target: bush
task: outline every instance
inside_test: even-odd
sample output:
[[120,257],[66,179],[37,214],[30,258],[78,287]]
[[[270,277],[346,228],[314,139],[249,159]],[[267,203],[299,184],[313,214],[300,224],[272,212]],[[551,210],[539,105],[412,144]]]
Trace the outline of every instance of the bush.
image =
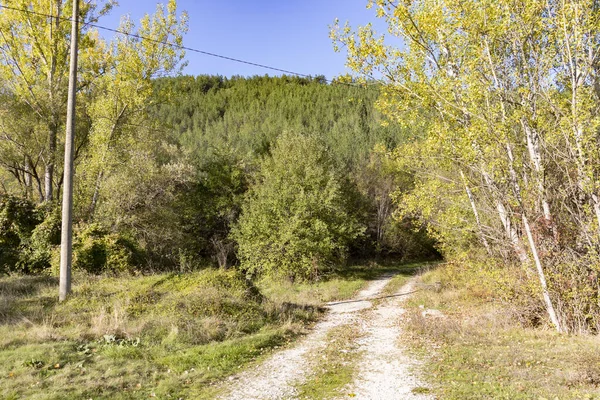
[[242,209],[242,213],[232,235],[238,244],[238,255],[243,267],[251,275],[261,274],[272,277],[304,280],[317,278],[324,268],[344,260],[350,243],[362,234],[364,229],[351,214],[347,194],[332,159],[323,144],[315,138],[288,134],[283,134],[278,140],[272,152],[272,157],[262,161],[258,182],[251,189]]
[[34,229],[22,249],[20,260],[18,264],[20,270],[27,273],[38,273],[49,269],[52,263],[53,253],[59,250],[61,239],[61,219],[60,208],[53,204],[47,205],[38,206],[38,212],[43,216],[43,220]]
[[600,283],[600,265],[597,254],[591,254],[586,257],[577,257],[572,255],[564,254],[560,257],[555,257],[556,262],[547,269],[551,270],[547,275],[551,297],[555,299],[557,306],[557,312],[562,324],[568,331],[580,334],[585,333],[599,334],[600,330],[600,293],[599,289]]
[[[61,219],[60,208],[54,203],[46,203],[37,206],[29,200],[11,196],[0,196],[0,273],[18,272],[31,274],[51,270],[58,273],[61,235]],[[75,230],[73,249],[73,268],[96,274],[106,272],[131,272],[144,261],[144,255],[135,242],[123,234],[109,232],[96,225],[89,225]]]
[[19,272],[31,273],[49,267],[49,253],[46,255],[46,250],[54,236],[51,232],[55,223],[52,219],[46,224],[46,219],[51,216],[54,208],[53,203],[37,207],[34,203],[28,200],[12,196],[0,196],[0,273]]
[[75,234],[73,246],[73,268],[85,271],[94,274],[98,274],[106,272],[132,272],[140,266],[143,261],[144,255],[135,242],[131,239],[120,233],[111,233],[105,230],[96,224],[90,224]]

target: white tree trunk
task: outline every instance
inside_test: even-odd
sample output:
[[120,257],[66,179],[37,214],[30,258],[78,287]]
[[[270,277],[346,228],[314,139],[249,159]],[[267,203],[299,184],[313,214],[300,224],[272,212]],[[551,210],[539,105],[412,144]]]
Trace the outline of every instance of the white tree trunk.
[[531,232],[530,225],[524,213],[522,216],[524,226],[528,239],[533,256],[541,286],[546,309],[551,321],[558,332],[563,332],[562,328],[555,311],[553,304],[549,295],[545,274],[542,266],[534,239]]
[[537,132],[529,127],[524,121],[522,124],[526,134],[527,146],[530,158],[531,164],[537,175],[536,181],[540,195],[540,200],[542,207],[544,218],[548,221],[552,220],[549,203],[546,196],[546,191],[544,183],[544,171],[541,159],[541,153],[539,147],[539,136]]
[[498,215],[505,230],[505,233],[521,263],[525,265],[529,263],[529,257],[511,221],[510,216],[504,204],[495,193],[494,186],[491,178],[487,172],[483,171],[482,174],[495,200]]
[[487,240],[484,235],[479,215],[478,211],[476,206],[474,197],[469,187],[464,174],[462,170],[460,172],[466,192],[470,202],[471,206],[476,222],[481,241],[489,255],[491,253],[491,249]]

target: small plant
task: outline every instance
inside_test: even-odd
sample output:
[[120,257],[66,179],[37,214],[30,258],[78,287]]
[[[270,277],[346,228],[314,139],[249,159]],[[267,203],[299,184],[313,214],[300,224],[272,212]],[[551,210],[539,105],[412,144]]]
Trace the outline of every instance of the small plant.
[[95,350],[89,343],[85,343],[77,346],[76,350],[78,354],[88,357],[90,357],[95,351]]
[[44,367],[45,363],[42,361],[34,359],[32,359],[25,361],[23,364],[24,366],[31,367],[36,369],[40,369]]
[[120,338],[114,335],[104,335],[102,339],[99,340],[100,343],[106,346],[133,347],[137,347],[140,345],[141,341],[139,337],[133,338]]

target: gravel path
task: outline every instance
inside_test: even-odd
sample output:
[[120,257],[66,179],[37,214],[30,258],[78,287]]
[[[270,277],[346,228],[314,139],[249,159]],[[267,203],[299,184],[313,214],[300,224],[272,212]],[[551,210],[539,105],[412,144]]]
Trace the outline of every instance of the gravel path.
[[[360,373],[354,389],[358,399],[418,399],[426,397],[404,397],[404,393],[411,395],[410,390],[419,385],[408,370],[412,364],[398,347],[399,328],[398,324],[402,309],[393,309],[403,301],[403,297],[397,297],[390,300],[385,300],[370,313],[358,312],[372,307],[372,303],[368,300],[342,303],[328,306],[330,310],[325,319],[317,324],[312,331],[294,347],[278,352],[254,369],[243,372],[230,378],[228,382],[228,394],[220,398],[231,400],[271,400],[290,399],[296,396],[295,386],[309,376],[312,369],[309,355],[327,346],[326,335],[332,328],[351,323],[361,324],[367,331],[367,335],[360,343],[366,354],[360,365]],[[385,275],[371,282],[367,288],[358,293],[356,300],[373,297],[380,294],[393,275]],[[401,290],[411,290],[405,287]]]
[[[405,310],[401,307],[407,296],[400,296],[384,299],[375,309],[367,311],[363,324],[363,329],[366,334],[359,340],[359,350],[365,355],[359,362],[355,383],[349,388],[349,392],[355,394],[357,399],[380,400],[394,400],[428,399],[432,397],[422,394],[416,394],[412,392],[415,388],[423,386],[413,374],[412,369],[418,364],[408,356],[400,341],[403,323],[402,316]],[[415,279],[413,278],[398,291],[399,294],[412,292],[414,287]]]

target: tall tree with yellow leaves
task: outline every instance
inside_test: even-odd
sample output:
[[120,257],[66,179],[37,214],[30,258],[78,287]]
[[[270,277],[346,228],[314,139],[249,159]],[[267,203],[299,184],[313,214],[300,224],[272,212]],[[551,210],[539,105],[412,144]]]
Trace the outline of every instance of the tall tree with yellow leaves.
[[[388,26],[386,35],[378,36],[370,25],[354,30],[348,25],[342,27],[336,23],[332,30],[335,43],[345,45],[348,52],[348,66],[359,74],[380,77],[385,86],[378,105],[388,117],[404,124],[417,123],[425,117],[428,121],[428,133],[418,140],[418,155],[426,167],[444,171],[446,180],[464,185],[463,204],[472,210],[471,218],[485,245],[488,237],[505,239],[493,241],[511,249],[526,270],[537,274],[549,319],[559,332],[566,329],[555,307],[561,293],[552,294],[547,276],[558,261],[549,255],[565,251],[578,257],[597,253],[599,242],[596,230],[600,228],[599,174],[600,154],[596,143],[600,109],[599,72],[600,41],[599,8],[594,2],[529,0],[525,1],[502,0],[498,1],[417,0],[410,1],[372,0],[367,3]],[[495,209],[495,218],[483,222],[477,208],[483,204],[490,211]],[[424,196],[409,197],[413,209],[423,208]],[[433,174],[421,174],[422,182],[441,180]],[[408,151],[396,155],[401,158],[415,155]],[[477,187],[478,197],[474,196],[471,187]],[[454,233],[448,230],[444,233],[449,237]]]

